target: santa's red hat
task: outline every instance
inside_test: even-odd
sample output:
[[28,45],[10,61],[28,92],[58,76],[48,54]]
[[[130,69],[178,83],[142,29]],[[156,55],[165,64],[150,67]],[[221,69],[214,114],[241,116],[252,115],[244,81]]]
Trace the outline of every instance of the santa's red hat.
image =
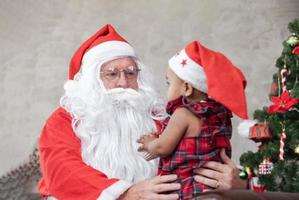
[[183,50],[179,52],[169,60],[169,66],[176,74],[180,78],[185,81],[190,83],[193,87],[208,94],[208,96],[212,98],[225,106],[238,116],[244,119],[248,119],[247,112],[246,98],[244,90],[246,86],[246,80],[240,70],[231,63],[231,61],[222,54],[209,49],[205,47],[197,41],[194,41],[187,45]]
[[133,49],[124,38],[119,35],[113,27],[109,23],[103,27],[96,33],[81,45],[75,53],[72,58],[69,67],[69,79],[72,80],[76,74],[80,71],[81,65],[88,65],[97,61],[102,60],[106,60],[124,56],[137,57]]

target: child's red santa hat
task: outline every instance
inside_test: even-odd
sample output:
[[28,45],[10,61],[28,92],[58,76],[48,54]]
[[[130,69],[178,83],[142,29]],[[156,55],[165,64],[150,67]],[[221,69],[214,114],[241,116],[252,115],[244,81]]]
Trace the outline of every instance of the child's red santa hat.
[[231,63],[229,59],[222,54],[211,50],[201,45],[197,40],[187,45],[183,50],[179,52],[169,60],[169,66],[176,74],[180,78],[185,81],[190,83],[193,87],[203,92],[209,94],[207,95],[225,106],[238,116],[244,119],[248,119],[247,112],[246,99],[244,91],[246,84],[246,80],[240,70]]
[[104,60],[108,61],[116,58],[117,57],[128,56],[133,57],[137,57],[133,49],[124,38],[119,35],[113,27],[109,23],[103,27],[96,33],[86,41],[82,44],[72,57],[69,67],[69,79],[72,80],[76,74],[80,71],[81,65],[88,65],[89,63],[93,63],[99,60]]

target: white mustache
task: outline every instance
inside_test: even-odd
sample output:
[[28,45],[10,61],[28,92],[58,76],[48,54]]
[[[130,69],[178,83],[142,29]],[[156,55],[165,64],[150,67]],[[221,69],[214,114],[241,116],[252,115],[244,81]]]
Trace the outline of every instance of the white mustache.
[[106,94],[124,94],[126,93],[132,95],[140,95],[140,93],[133,89],[129,88],[123,89],[125,88],[115,88],[105,91]]
[[141,102],[143,102],[144,98],[142,93],[130,88],[125,88],[127,89],[121,88],[116,88],[109,90],[105,91],[106,99],[105,101],[108,101],[110,105],[112,105],[117,109],[131,107],[133,107],[137,109],[142,109]]

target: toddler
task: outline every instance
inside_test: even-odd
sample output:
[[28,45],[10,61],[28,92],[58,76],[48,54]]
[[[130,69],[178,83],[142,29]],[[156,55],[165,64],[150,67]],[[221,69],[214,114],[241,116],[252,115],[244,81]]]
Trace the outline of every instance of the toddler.
[[160,156],[160,161],[158,175],[177,174],[178,176],[177,182],[181,183],[181,189],[179,192],[180,199],[191,199],[203,191],[211,188],[194,180],[194,175],[193,170],[200,167],[207,161],[217,161],[221,162],[220,155],[220,149],[225,148],[227,155],[231,156],[231,146],[230,142],[232,130],[231,122],[232,112],[244,119],[247,119],[246,101],[244,91],[246,85],[246,81],[241,71],[232,64],[223,54],[211,50],[201,45],[197,40],[188,45],[169,60],[166,74],[166,78],[168,86],[167,97],[169,101],[166,108],[167,114],[170,116],[161,122],[161,130],[156,133],[152,133],[142,136],[138,141],[141,145],[138,150],[148,152],[147,161]]

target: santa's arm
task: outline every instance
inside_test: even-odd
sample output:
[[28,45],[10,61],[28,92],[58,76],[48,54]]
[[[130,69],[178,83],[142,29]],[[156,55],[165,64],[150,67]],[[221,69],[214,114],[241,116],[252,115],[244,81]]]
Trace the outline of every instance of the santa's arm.
[[188,127],[188,113],[189,111],[185,108],[178,108],[173,114],[170,119],[167,126],[163,132],[159,137],[160,138],[154,138],[148,135],[146,135],[142,137],[138,140],[138,142],[143,144],[137,149],[140,151],[146,151],[154,157],[158,156],[160,157],[164,157],[170,155],[174,150],[181,139],[184,135]]
[[110,179],[104,174],[85,164],[82,159],[81,154],[81,149],[80,140],[75,135],[71,126],[71,118],[67,112],[60,107],[48,120],[43,130],[39,140],[41,169],[43,174],[43,177],[40,183],[39,190],[42,195],[50,195],[58,199],[63,199],[65,200],[70,199],[74,200],[89,199],[99,199],[112,200],[116,199],[131,186],[131,183],[116,179]]

